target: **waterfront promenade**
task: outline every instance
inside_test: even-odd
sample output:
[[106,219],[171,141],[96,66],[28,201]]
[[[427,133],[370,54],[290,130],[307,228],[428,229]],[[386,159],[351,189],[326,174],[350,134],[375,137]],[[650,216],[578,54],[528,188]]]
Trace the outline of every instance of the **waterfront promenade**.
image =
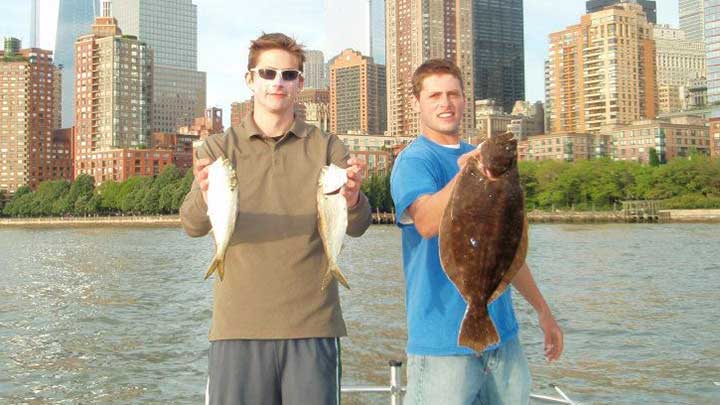
[[[0,218],[0,227],[7,226],[126,226],[159,226],[164,227],[181,225],[178,215],[154,216],[129,216],[62,217],[18,218]],[[558,211],[554,212],[538,211],[530,211],[528,215],[529,221],[533,223],[621,223],[625,222],[622,211]],[[700,209],[696,210],[661,210],[660,213],[666,213],[663,222],[682,223],[720,223],[720,209]],[[373,223],[394,223],[394,214],[373,213]]]

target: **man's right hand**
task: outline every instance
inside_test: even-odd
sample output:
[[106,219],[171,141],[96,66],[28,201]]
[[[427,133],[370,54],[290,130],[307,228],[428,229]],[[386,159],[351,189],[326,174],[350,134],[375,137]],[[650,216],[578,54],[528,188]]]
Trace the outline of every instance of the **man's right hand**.
[[480,147],[465,153],[458,158],[457,161],[458,166],[460,170],[461,171],[462,171],[468,160],[472,157],[477,157],[482,163],[482,157],[480,153]]
[[210,159],[204,158],[206,159],[197,159],[193,167],[193,173],[195,178],[198,183],[201,190],[204,201],[207,203],[208,179],[208,167],[211,163]]

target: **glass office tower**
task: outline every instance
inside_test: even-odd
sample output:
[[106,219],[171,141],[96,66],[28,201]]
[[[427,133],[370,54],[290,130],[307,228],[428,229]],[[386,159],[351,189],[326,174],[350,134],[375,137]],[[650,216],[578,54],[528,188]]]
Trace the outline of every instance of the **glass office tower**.
[[507,113],[511,112],[515,101],[525,99],[524,68],[524,53],[523,0],[473,0],[473,51],[474,95],[475,100],[488,99],[494,99]]
[[113,0],[113,15],[117,20],[123,34],[136,36],[154,51],[153,102],[151,126],[153,132],[175,132],[179,126],[191,125],[195,118],[202,117],[206,106],[206,73],[197,71],[197,6],[190,0]]
[[369,20],[370,26],[370,55],[376,64],[385,65],[385,0],[369,0],[369,8],[370,16]]
[[74,47],[76,39],[80,36],[91,33],[91,27],[100,10],[97,0],[60,0],[59,5],[55,47],[54,54],[54,62],[56,66],[62,66],[62,128],[72,127],[74,123],[74,84],[75,80],[74,57]]

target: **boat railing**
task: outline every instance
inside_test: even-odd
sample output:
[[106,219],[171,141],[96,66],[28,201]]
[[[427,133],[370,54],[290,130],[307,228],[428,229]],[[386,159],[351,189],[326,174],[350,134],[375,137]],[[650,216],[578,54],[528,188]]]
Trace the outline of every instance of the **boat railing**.
[[[390,386],[373,386],[363,385],[341,386],[341,392],[349,394],[360,393],[386,393],[390,395],[390,405],[401,405],[403,396],[406,390],[402,383],[402,376],[401,374],[402,362],[395,360],[389,361],[390,375]],[[544,395],[531,394],[529,398],[544,403],[578,405],[573,401],[555,384],[550,384],[550,387],[554,388],[557,393],[561,397],[556,397]]]

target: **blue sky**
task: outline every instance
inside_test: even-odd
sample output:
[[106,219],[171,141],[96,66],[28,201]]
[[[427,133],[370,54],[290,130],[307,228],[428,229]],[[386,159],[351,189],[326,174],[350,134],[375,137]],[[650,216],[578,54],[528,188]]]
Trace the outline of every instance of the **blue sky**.
[[[230,102],[247,99],[250,94],[243,80],[247,60],[247,48],[250,40],[258,36],[260,32],[281,31],[295,36],[309,48],[323,50],[327,61],[344,47],[352,47],[364,52],[368,52],[364,24],[367,18],[363,10],[363,0],[192,0],[198,7],[198,65],[200,70],[207,72],[207,105],[224,108],[226,125],[230,117]],[[544,60],[547,54],[547,35],[579,22],[579,17],[585,12],[585,2],[581,0],[524,0],[525,13],[526,94],[529,101],[544,100]],[[0,0],[4,4],[0,13],[0,37],[9,36],[20,37],[26,46],[29,39],[30,0]],[[40,26],[40,47],[52,48],[54,41],[54,22],[58,0],[38,0],[41,17]],[[678,0],[657,0],[658,22],[678,27]],[[328,19],[328,14],[334,18]]]

